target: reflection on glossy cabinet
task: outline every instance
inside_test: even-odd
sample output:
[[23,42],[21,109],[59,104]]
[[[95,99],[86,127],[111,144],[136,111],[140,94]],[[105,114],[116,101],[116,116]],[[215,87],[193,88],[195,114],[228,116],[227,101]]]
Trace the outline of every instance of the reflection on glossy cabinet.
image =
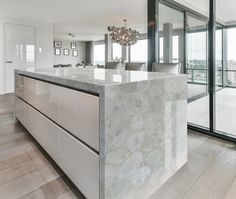
[[24,111],[17,112],[20,114],[16,114],[17,119],[21,122],[30,133],[38,142],[48,153],[56,162],[58,160],[59,140],[59,131],[60,131],[59,127],[45,117],[30,106],[20,99],[16,97],[16,110],[22,110]]
[[87,198],[95,199],[99,199],[99,156],[85,146],[77,140],[61,129],[60,134],[60,159],[59,164],[62,169],[68,176]]
[[85,142],[98,151],[99,151],[99,97],[81,92],[74,90],[66,88],[60,87],[60,124],[66,129]]
[[99,151],[99,97],[75,90],[67,88],[62,87],[52,84],[23,76],[17,75],[16,77],[19,81],[15,82],[19,82],[15,87],[21,87],[21,93],[25,93],[19,96],[17,92],[16,95],[23,99],[30,104],[39,111],[58,124],[70,132],[78,138],[90,146],[97,151]]
[[59,87],[55,85],[36,80],[30,78],[24,77],[24,99],[32,105],[41,112],[56,122],[60,121],[59,120]]
[[16,95],[22,98],[23,100],[24,96],[24,80],[23,76],[17,75],[16,74],[15,81],[15,91]]
[[18,120],[24,125],[25,125],[25,104],[22,100],[17,97],[15,97],[15,115]]

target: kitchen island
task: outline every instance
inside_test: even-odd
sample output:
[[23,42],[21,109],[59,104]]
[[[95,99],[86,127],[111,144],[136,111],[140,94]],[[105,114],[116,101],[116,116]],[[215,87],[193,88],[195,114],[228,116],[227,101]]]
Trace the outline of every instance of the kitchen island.
[[179,169],[187,162],[187,79],[185,75],[117,70],[93,69],[72,69],[15,70],[15,116],[51,157],[78,188],[88,199],[147,199],[156,191]]

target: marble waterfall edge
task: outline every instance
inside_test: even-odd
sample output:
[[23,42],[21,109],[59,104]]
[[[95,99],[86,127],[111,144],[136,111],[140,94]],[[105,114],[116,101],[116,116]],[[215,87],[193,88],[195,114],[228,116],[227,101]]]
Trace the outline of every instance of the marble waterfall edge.
[[98,198],[103,199],[147,199],[156,191],[180,168],[187,162],[187,79],[186,75],[176,75],[161,73],[96,69],[37,69],[33,70],[15,70],[16,74],[55,84],[58,86],[66,87],[83,92],[96,93],[99,97],[99,194]]
[[105,186],[105,198],[120,199],[147,199],[166,181],[181,167],[187,162],[187,120],[186,115],[187,111],[186,92],[186,82],[185,78],[171,78],[169,79],[163,79],[134,83],[127,85],[121,85],[114,87],[108,87],[105,91]]

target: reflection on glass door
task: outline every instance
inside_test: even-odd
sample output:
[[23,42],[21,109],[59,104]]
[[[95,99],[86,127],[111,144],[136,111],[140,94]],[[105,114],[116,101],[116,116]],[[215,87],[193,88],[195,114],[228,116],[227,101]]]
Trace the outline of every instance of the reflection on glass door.
[[[217,25],[215,34],[216,40],[216,48],[215,46],[216,54],[216,69],[215,74],[216,78],[215,99],[215,130],[216,132],[227,136],[236,138],[236,75],[236,28],[235,1],[225,0],[224,1],[216,0],[216,18],[224,22],[225,26],[224,27]],[[228,12],[224,12],[227,17],[223,20],[222,14],[223,10]],[[227,26],[228,23],[231,26]],[[220,60],[224,60],[221,63]],[[221,80],[223,82],[218,82]],[[219,77],[222,76],[222,78]]]
[[[223,30],[218,27],[216,31],[216,42],[218,43],[216,46],[216,58],[220,57],[220,51],[222,56],[224,54],[224,58],[221,57],[221,59],[225,60],[221,66],[219,66],[220,61],[216,61],[216,77],[219,81],[219,72],[222,76],[222,83],[220,88],[219,86],[219,82],[216,82],[216,92],[215,96],[216,100],[215,107],[216,112],[215,114],[216,128],[215,130],[223,133],[224,134],[228,134],[232,136],[236,137],[236,123],[234,122],[236,118],[236,41],[235,37],[236,33],[236,28],[230,28],[225,31],[225,38],[228,38],[222,41],[222,36]],[[226,51],[222,54],[223,49]],[[220,44],[220,37],[221,39],[221,47]],[[225,48],[222,47],[222,43]]]
[[160,23],[159,30],[159,57],[158,59],[159,63],[179,63],[183,68],[184,58],[184,16],[183,12],[176,10],[164,5],[160,4],[159,9],[159,25]]
[[187,33],[186,44],[187,42],[186,51],[186,71],[188,78],[188,102],[189,100],[188,109],[188,122],[192,124],[208,128],[209,126],[209,106],[208,83],[208,67],[207,54],[208,56],[207,49],[207,22],[199,19],[192,16],[187,16],[187,28],[186,26]]

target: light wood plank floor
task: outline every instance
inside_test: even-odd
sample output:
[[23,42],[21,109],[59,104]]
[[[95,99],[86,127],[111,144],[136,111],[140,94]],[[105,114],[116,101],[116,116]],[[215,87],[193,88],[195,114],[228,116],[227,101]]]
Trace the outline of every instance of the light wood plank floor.
[[[18,198],[25,199],[65,199],[76,198],[83,199],[83,196],[78,191],[40,148],[28,134],[24,128],[18,123],[14,123],[13,112],[13,95],[0,96],[0,199],[14,199]],[[234,145],[193,133],[189,131],[189,136],[188,143],[189,147],[188,154],[188,163],[182,168],[156,193],[150,199],[236,199],[236,149]]]

